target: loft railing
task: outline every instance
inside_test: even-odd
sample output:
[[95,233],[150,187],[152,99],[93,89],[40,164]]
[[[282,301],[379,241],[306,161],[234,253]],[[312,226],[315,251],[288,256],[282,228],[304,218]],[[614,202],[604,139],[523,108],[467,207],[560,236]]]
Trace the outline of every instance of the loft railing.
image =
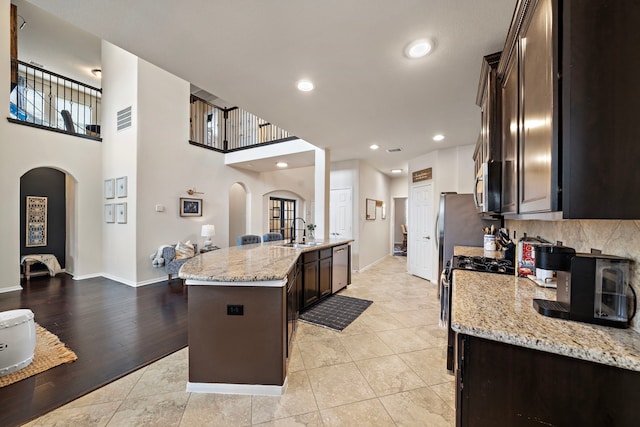
[[101,89],[93,87],[77,81],[12,58],[12,72],[16,74],[12,84],[10,99],[10,120],[32,126],[96,139],[100,139],[100,119]]
[[237,107],[224,109],[216,106],[194,95],[191,95],[190,122],[190,144],[199,145],[223,152],[229,152],[289,140],[297,138],[288,132],[248,112]]

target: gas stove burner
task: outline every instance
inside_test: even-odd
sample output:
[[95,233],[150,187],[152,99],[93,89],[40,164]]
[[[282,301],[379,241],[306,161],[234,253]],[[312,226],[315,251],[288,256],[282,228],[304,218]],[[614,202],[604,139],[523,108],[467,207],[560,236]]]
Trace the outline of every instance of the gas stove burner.
[[472,257],[466,256],[455,256],[452,266],[454,268],[482,272],[489,272],[503,274],[514,274],[514,268],[512,262],[508,260],[477,256]]

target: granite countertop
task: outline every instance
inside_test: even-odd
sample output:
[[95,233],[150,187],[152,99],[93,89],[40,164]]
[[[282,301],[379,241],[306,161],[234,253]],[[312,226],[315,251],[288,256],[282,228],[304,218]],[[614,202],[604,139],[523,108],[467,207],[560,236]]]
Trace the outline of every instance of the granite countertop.
[[486,250],[482,247],[458,246],[454,246],[454,255],[459,256],[480,256],[484,257],[500,259],[504,258],[504,252],[497,250],[494,251]]
[[538,314],[532,305],[532,299],[537,298],[555,300],[555,290],[538,287],[534,282],[526,278],[519,278],[509,275],[454,270],[453,280],[452,313],[452,329],[464,334],[604,364],[640,372],[640,334],[632,329],[620,329],[552,318]]
[[218,282],[253,282],[282,280],[289,272],[301,253],[351,243],[351,239],[331,239],[327,241],[314,241],[313,246],[299,247],[285,247],[286,241],[278,241],[224,248],[198,255],[184,264],[179,271],[179,277],[188,280]]

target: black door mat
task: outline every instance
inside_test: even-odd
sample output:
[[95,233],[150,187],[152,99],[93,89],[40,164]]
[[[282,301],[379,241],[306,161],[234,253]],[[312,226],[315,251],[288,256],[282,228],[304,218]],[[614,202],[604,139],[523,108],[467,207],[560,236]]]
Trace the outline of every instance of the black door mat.
[[305,322],[325,327],[334,330],[341,331],[354,321],[358,317],[373,303],[373,301],[333,294],[300,315],[299,319]]

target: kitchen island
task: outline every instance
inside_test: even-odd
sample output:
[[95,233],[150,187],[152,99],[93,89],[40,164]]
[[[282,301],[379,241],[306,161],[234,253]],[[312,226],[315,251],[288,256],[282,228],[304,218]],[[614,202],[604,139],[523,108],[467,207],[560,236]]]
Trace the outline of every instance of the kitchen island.
[[197,256],[185,263],[179,273],[179,277],[185,279],[189,294],[188,310],[189,378],[186,391],[197,392],[281,395],[286,387],[286,366],[291,330],[288,326],[292,306],[297,310],[301,290],[298,285],[302,285],[299,259],[311,253],[331,251],[334,247],[348,245],[352,240],[332,239],[328,241],[316,241],[311,244],[288,246],[285,241],[279,241],[225,248]]
[[637,403],[640,399],[640,334],[631,329],[619,329],[551,318],[538,314],[531,304],[534,298],[555,299],[555,290],[541,288],[529,279],[503,275],[455,270],[452,305],[452,328],[457,333],[456,400],[457,426],[511,425],[640,425],[640,413],[637,409]]

